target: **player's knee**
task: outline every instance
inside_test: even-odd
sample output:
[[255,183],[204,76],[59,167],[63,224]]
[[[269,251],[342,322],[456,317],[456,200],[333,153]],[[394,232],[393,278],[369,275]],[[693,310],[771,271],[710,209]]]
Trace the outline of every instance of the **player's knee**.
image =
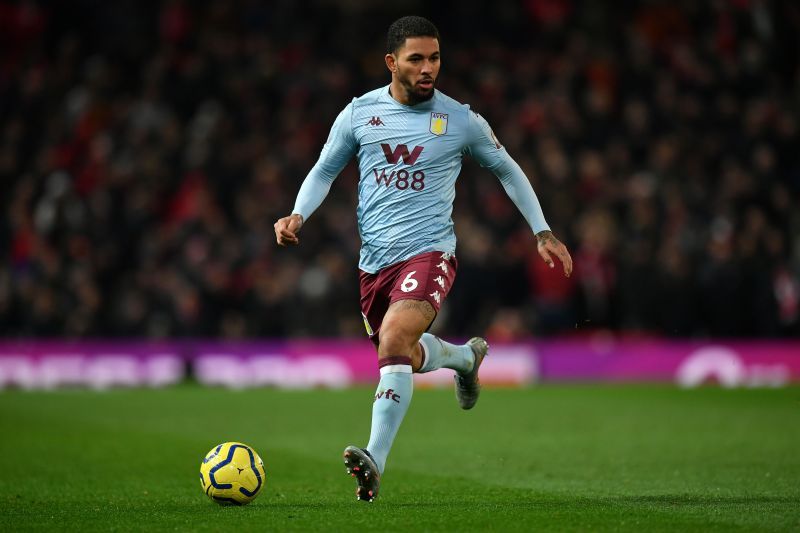
[[378,350],[380,357],[398,355],[409,355],[419,337],[415,332],[401,326],[395,326],[389,325],[389,327],[382,326],[380,334],[380,342]]

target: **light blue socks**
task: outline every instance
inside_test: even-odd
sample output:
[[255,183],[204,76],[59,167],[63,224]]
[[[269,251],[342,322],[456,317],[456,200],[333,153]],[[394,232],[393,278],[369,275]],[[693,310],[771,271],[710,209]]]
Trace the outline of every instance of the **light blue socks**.
[[398,430],[410,404],[413,392],[413,377],[410,357],[391,357],[381,361],[381,377],[377,388],[373,405],[370,439],[366,448],[375,461],[381,473],[384,471],[386,460]]
[[[381,377],[375,395],[373,406],[370,439],[366,448],[375,461],[381,473],[383,473],[388,455],[396,435],[410,404],[413,393],[413,380],[411,358],[406,356],[391,356],[379,360]],[[474,354],[469,345],[455,345],[444,341],[433,335],[426,333],[420,339],[424,359],[419,372],[423,373],[442,368],[448,368],[460,373],[466,373],[472,370],[474,363]]]
[[424,359],[419,372],[424,373],[443,368],[447,368],[452,369],[460,373],[466,373],[472,370],[474,363],[474,355],[472,350],[469,345],[454,345],[428,333],[424,333],[420,339],[420,344],[423,350]]

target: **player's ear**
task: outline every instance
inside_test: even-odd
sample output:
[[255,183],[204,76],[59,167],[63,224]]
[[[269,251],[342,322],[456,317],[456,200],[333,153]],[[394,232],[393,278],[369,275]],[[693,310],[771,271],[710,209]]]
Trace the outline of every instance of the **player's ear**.
[[392,54],[387,54],[386,53],[385,58],[386,65],[389,71],[394,73],[397,69],[397,64],[396,57]]

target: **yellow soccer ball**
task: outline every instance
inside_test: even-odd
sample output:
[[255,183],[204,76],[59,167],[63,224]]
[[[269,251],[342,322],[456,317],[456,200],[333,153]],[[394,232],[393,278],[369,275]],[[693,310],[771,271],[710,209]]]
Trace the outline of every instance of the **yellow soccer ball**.
[[237,442],[227,442],[217,446],[210,451],[203,460],[200,467],[200,474],[202,489],[210,499],[222,505],[244,505],[250,503],[259,493],[264,486],[265,474],[263,462],[259,455],[250,446]]

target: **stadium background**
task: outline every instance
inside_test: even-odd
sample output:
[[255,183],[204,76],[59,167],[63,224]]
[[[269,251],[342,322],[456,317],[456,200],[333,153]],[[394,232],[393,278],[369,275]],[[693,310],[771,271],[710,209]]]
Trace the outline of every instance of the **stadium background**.
[[443,66],[439,88],[485,115],[503,143],[530,176],[552,227],[574,252],[576,274],[567,281],[543,267],[524,221],[491,174],[469,161],[459,181],[454,215],[461,268],[455,288],[436,327],[440,334],[462,337],[482,331],[497,341],[593,332],[678,337],[797,337],[800,326],[800,154],[798,147],[798,7],[789,1],[615,2],[608,5],[564,0],[501,2],[488,11],[473,3],[443,2],[379,6],[370,2],[30,2],[0,2],[0,180],[3,192],[0,225],[0,327],[5,337],[362,337],[357,296],[356,168],[351,164],[340,176],[325,203],[303,230],[301,247],[287,251],[274,246],[272,222],[290,212],[299,184],[315,161],[333,118],[352,97],[389,81],[382,60],[386,26],[407,11],[426,13],[442,32]]

